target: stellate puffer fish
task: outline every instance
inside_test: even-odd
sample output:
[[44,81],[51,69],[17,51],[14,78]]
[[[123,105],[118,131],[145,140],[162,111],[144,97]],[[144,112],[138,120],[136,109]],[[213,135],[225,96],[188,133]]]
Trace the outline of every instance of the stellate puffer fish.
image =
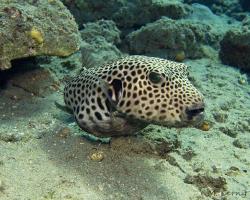
[[204,100],[203,96],[191,83],[188,79],[188,73],[187,66],[182,63],[178,63],[164,59],[144,56],[129,56],[107,63],[102,66],[85,69],[65,86],[64,93],[64,99],[66,106],[72,110],[77,124],[85,131],[99,137],[105,137],[127,135],[132,135],[142,129],[150,123],[171,127],[180,127],[191,125],[202,119],[204,111]]

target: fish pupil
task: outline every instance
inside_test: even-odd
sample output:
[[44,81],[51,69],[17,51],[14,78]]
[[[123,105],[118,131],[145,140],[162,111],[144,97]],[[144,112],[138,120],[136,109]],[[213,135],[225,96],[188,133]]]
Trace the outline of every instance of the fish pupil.
[[149,77],[149,79],[151,82],[156,84],[161,82],[162,78],[160,74],[156,72],[150,72]]

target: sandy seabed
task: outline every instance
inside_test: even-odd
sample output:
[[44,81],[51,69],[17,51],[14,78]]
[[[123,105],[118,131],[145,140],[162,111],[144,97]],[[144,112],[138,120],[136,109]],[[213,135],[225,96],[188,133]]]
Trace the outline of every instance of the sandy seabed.
[[[250,199],[250,89],[246,75],[235,69],[208,59],[203,59],[185,62],[190,66],[190,73],[194,83],[204,95],[206,100],[206,119],[211,127],[207,132],[196,128],[187,128],[177,129],[151,125],[134,137],[125,137],[115,138],[108,142],[93,141],[82,136],[83,132],[78,127],[72,119],[72,116],[64,112],[55,106],[54,101],[62,101],[62,95],[57,88],[63,87],[57,74],[50,72],[54,82],[49,77],[47,83],[53,86],[45,95],[46,84],[41,84],[45,91],[41,91],[41,85],[36,85],[39,90],[31,89],[27,86],[34,74],[30,72],[26,75],[18,73],[11,77],[6,87],[0,90],[0,199],[7,200],[42,200],[55,199],[80,200],[85,199],[102,200],[106,199],[171,200],[210,200],[214,199],[241,200]],[[90,159],[94,153],[100,153],[104,157],[101,161]],[[47,68],[40,68],[41,72]]]

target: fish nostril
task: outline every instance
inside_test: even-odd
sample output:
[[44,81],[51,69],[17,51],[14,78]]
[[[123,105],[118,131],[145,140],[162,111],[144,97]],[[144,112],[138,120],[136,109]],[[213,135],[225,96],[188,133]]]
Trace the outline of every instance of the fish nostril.
[[198,115],[203,112],[204,112],[204,107],[201,107],[197,108],[188,108],[186,109],[186,113],[188,117],[189,121],[190,120],[194,117]]

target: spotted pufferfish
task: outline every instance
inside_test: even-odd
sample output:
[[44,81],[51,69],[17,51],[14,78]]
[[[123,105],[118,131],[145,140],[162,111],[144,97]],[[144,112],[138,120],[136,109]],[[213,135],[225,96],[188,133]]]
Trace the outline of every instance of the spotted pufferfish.
[[150,123],[171,127],[181,127],[195,124],[203,118],[204,108],[204,100],[203,96],[191,83],[188,79],[188,72],[187,67],[184,63],[179,63],[159,58],[144,56],[127,56],[111,62],[102,65],[102,66],[85,69],[82,72],[67,83],[64,89],[64,97],[65,105],[73,111],[74,117],[78,125],[85,131],[99,137],[105,137],[127,135],[132,135],[141,130]]

